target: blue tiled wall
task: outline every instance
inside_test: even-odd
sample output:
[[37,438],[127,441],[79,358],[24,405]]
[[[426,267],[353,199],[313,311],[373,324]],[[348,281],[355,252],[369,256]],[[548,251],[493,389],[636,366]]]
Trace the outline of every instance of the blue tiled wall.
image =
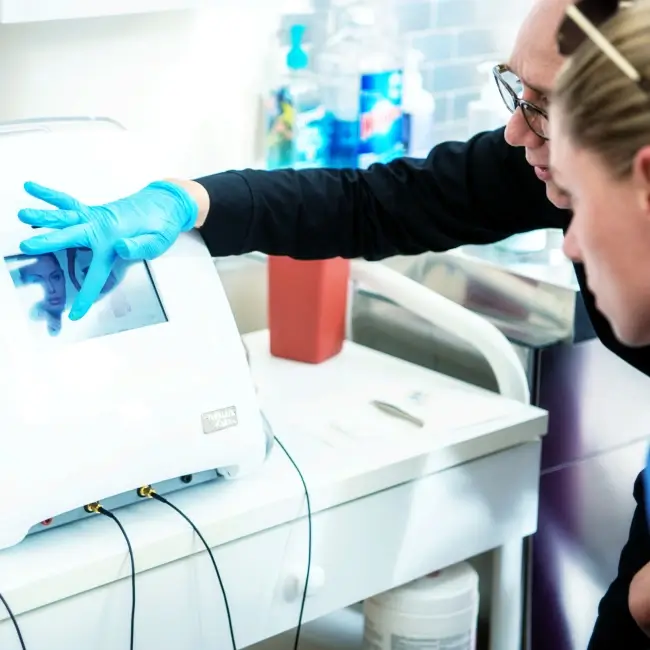
[[[404,43],[422,51],[424,58],[422,69],[425,88],[434,94],[436,100],[435,141],[458,138],[464,139],[468,136],[467,113],[468,104],[479,97],[481,86],[486,82],[477,69],[477,64],[487,60],[498,61],[506,59],[510,49],[512,36],[533,0],[511,0],[507,3],[496,0],[375,0],[395,9]],[[317,9],[311,17],[301,17],[314,32],[321,27],[328,0],[313,0]],[[296,17],[288,15],[284,18],[286,26],[294,21]]]
[[469,135],[467,122],[468,106],[471,101],[478,99],[485,77],[477,69],[478,64],[486,60],[499,61],[506,59],[510,49],[511,39],[530,0],[512,0],[508,4],[494,0],[395,0],[401,20],[401,27],[407,42],[424,53],[423,76],[426,90],[432,92],[436,99],[436,124],[434,137],[438,141],[448,139],[464,139]]

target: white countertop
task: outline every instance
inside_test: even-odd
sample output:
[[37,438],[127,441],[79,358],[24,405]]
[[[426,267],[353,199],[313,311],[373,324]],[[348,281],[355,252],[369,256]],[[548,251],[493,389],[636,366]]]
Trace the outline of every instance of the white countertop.
[[[261,402],[276,434],[299,465],[307,483],[313,512],[318,512],[538,438],[546,432],[546,413],[348,342],[339,356],[315,367],[270,357],[267,331],[245,336]],[[123,539],[112,520],[100,516],[28,537],[19,546],[0,552],[0,589],[16,613],[29,611],[112,582],[129,575],[130,569]],[[171,495],[170,499],[191,517],[213,548],[299,518],[306,513],[303,488],[294,469],[277,444],[266,464],[248,477],[196,486]],[[116,512],[129,534],[136,556],[137,573],[195,554],[202,548],[179,516],[164,505],[147,500]],[[420,391],[427,425],[421,429],[367,406],[370,398],[403,400],[415,390]]]

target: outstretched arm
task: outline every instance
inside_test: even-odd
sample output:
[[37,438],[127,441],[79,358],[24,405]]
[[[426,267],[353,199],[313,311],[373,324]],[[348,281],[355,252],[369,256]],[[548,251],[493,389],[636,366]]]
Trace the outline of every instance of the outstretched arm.
[[309,259],[341,256],[379,259],[394,255],[446,250],[465,244],[490,243],[519,232],[566,225],[568,212],[557,209],[546,199],[544,187],[525,160],[523,150],[513,148],[504,141],[504,129],[478,134],[467,142],[447,142],[436,146],[425,160],[400,159],[365,170],[328,170],[230,171],[182,183],[199,203],[201,216],[199,224],[205,240],[214,256],[234,255],[254,251]]

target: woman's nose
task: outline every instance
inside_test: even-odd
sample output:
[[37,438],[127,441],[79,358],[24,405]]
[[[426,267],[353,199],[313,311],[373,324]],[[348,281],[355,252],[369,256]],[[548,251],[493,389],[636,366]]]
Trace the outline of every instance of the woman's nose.
[[575,262],[582,262],[582,257],[575,229],[572,224],[566,232],[563,243],[563,252],[569,259]]

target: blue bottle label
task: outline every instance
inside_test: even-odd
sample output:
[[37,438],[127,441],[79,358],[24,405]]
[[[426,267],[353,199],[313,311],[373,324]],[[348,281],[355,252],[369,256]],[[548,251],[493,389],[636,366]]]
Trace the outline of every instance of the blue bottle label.
[[404,154],[402,97],[403,93],[403,73],[400,69],[378,73],[361,75],[358,156],[358,167],[365,168],[376,162],[385,163]]
[[285,168],[291,166],[293,158],[293,140],[295,124],[295,115],[290,94],[286,88],[282,87],[270,93],[266,98],[265,105],[266,127],[266,162],[269,169]]
[[324,107],[320,105],[310,110],[296,113],[296,124],[294,146],[294,158],[293,165],[295,169],[320,167],[324,166],[327,161],[329,136],[328,117]]
[[344,169],[357,167],[358,161],[359,127],[359,120],[347,120],[333,119],[332,123],[330,149],[330,159],[329,164],[331,167]]

